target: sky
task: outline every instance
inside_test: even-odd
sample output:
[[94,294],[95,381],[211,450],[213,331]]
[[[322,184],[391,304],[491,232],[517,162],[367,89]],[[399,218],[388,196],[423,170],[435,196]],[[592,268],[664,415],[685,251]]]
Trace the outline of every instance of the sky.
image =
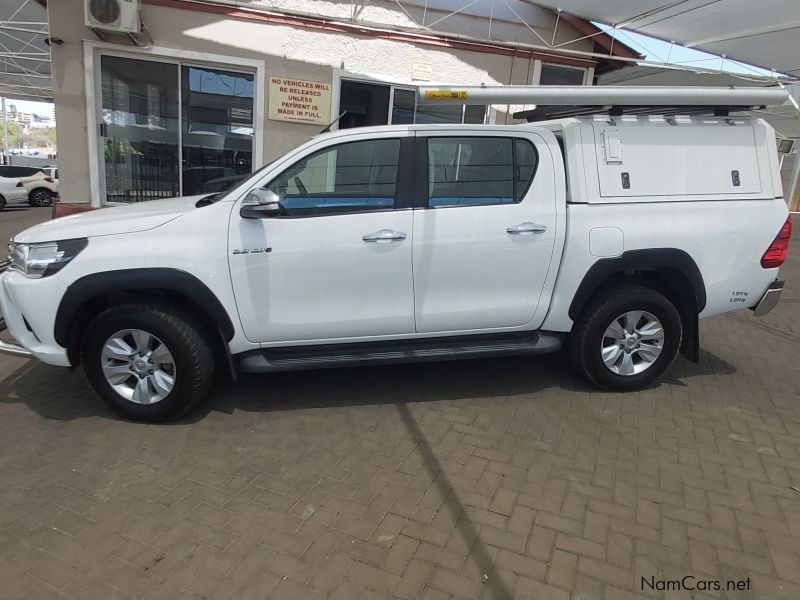
[[29,112],[38,115],[52,117],[54,105],[50,102],[44,102],[20,100],[8,98],[6,100],[6,105],[15,104],[19,112]]
[[729,59],[723,59],[719,56],[701,51],[684,47],[640,34],[619,29],[614,33],[612,27],[595,21],[595,25],[610,35],[614,35],[618,39],[635,50],[645,55],[648,62],[659,63],[668,63],[686,68],[696,67],[706,69],[716,70],[743,75],[775,76],[771,71],[763,69]]

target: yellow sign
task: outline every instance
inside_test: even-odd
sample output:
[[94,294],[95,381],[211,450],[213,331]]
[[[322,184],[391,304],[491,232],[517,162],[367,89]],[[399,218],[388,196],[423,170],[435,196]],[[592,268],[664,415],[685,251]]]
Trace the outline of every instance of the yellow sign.
[[463,100],[467,99],[468,93],[465,91],[434,90],[425,91],[425,100]]
[[330,123],[331,89],[331,84],[326,83],[278,77],[270,77],[269,86],[269,118],[274,120],[326,125]]

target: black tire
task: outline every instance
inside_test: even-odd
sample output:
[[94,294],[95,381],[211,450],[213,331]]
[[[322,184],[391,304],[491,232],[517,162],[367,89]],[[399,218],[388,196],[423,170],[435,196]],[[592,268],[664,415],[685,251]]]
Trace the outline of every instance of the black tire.
[[0,211],[3,211],[6,205],[6,200],[1,194],[0,196]]
[[[180,418],[198,405],[207,394],[213,382],[216,367],[213,353],[205,330],[192,316],[175,304],[154,299],[130,302],[107,308],[88,325],[81,350],[81,359],[87,379],[106,405],[117,414],[129,419],[148,422],[162,422]],[[114,389],[103,374],[102,351],[107,340],[115,333],[127,329],[140,329],[158,338],[169,350],[174,360],[174,384],[171,390],[163,399],[151,404],[140,404],[124,397]]]
[[29,193],[29,205],[36,207],[44,207],[52,205],[55,194],[50,190],[46,188],[36,188]]
[[[586,307],[577,321],[570,336],[568,350],[572,364],[589,382],[603,389],[614,391],[633,391],[648,387],[661,377],[670,367],[676,358],[681,345],[682,329],[680,314],[674,305],[662,294],[650,288],[639,285],[627,284],[601,292]],[[614,372],[604,364],[601,350],[606,330],[613,321],[629,311],[645,311],[656,317],[661,323],[664,335],[661,353],[644,371],[630,375],[622,375]]]

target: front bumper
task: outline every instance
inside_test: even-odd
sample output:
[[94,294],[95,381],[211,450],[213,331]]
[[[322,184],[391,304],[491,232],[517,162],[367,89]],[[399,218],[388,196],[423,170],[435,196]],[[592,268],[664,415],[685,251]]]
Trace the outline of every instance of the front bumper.
[[756,317],[761,317],[767,314],[777,306],[784,286],[784,281],[780,279],[775,279],[770,285],[760,300],[752,309]]
[[39,279],[30,279],[15,271],[6,271],[0,275],[0,306],[5,326],[17,343],[0,342],[0,352],[21,357],[34,357],[46,363],[58,366],[70,366],[66,350],[54,340],[54,321],[58,306],[67,286],[55,276]]

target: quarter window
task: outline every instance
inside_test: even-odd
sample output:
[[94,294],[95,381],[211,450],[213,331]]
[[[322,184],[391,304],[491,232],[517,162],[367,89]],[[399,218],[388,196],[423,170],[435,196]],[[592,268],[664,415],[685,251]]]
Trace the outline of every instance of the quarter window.
[[400,139],[380,139],[345,143],[322,150],[307,157],[290,167],[266,186],[280,197],[282,207],[288,215],[297,216],[386,209],[394,207],[399,158]]
[[535,147],[528,140],[496,137],[437,137],[428,139],[428,162],[429,168],[428,207],[451,206],[469,206],[516,203],[522,200],[530,185],[536,169],[537,157]]

